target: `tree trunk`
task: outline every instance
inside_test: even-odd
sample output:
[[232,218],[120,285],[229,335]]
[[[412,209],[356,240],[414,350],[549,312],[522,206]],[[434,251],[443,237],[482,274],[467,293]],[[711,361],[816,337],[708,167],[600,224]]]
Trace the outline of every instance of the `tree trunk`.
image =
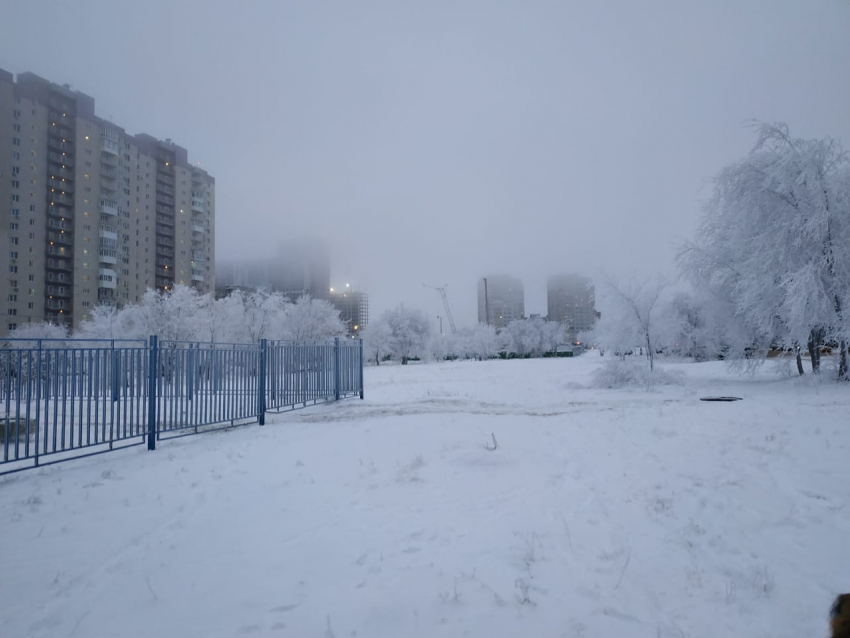
[[818,374],[820,371],[820,350],[822,335],[822,331],[818,328],[814,328],[810,333],[808,344],[808,348],[811,360],[811,364],[813,373]]
[[846,341],[842,339],[840,342],[840,348],[839,371],[838,375],[840,380],[848,380],[848,369],[847,350],[847,346]]
[[800,376],[804,376],[804,371],[801,354],[801,350],[800,346],[796,346],[796,358],[797,370]]
[[650,370],[653,371],[654,367],[654,355],[651,344],[650,335],[648,331],[645,334],[647,350],[648,355],[650,364]]
[[401,364],[403,365],[407,365],[408,363],[408,358],[407,356],[403,356],[401,360]]

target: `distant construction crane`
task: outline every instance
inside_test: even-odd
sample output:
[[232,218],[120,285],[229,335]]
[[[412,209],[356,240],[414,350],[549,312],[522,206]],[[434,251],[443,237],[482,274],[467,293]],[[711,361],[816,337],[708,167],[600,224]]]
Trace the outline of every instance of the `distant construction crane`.
[[457,334],[456,326],[452,314],[446,292],[447,284],[442,287],[435,286],[431,286],[427,284],[423,284],[423,286],[437,290],[440,293],[445,310],[445,313],[449,323],[452,334]]

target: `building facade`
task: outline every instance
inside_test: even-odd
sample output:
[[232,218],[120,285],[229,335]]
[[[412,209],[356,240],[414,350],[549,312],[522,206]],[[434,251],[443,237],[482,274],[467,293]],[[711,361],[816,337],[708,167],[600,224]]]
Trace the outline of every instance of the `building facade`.
[[230,261],[222,261],[218,266],[216,295],[221,297],[236,289],[251,290],[261,289],[283,293],[292,301],[304,295],[309,295],[314,298],[327,299],[330,295],[330,250],[324,242],[314,240],[282,241],[277,256],[269,259],[257,259]]
[[349,336],[354,337],[359,337],[363,329],[367,326],[369,319],[369,306],[368,295],[363,292],[351,291],[346,288],[342,290],[331,290],[328,300],[339,312],[341,321],[346,324]]
[[498,330],[503,329],[510,321],[524,318],[524,290],[522,280],[506,275],[492,275],[478,280],[478,322],[492,325]]
[[162,142],[148,135],[129,135],[123,129],[95,115],[94,99],[65,85],[61,86],[31,73],[12,74],[0,68],[0,250],[0,299],[5,301],[0,333],[5,334],[24,323],[46,321],[77,327],[97,305],[121,306],[139,301],[148,288],[167,291],[177,284],[191,285],[204,294],[214,289],[215,180],[206,172],[188,163],[187,151],[168,140]]
[[575,341],[580,332],[593,329],[596,321],[595,296],[595,286],[589,278],[576,274],[549,276],[547,288],[548,320],[562,322],[567,330],[570,341]]

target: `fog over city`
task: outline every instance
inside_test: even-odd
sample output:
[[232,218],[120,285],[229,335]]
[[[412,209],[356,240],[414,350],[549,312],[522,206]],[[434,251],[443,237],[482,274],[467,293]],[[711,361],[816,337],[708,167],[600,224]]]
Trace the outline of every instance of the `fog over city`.
[[216,178],[216,258],[221,260],[273,255],[283,239],[321,236],[331,246],[332,282],[369,292],[373,317],[400,302],[442,315],[440,296],[421,284],[445,285],[459,325],[475,322],[478,277],[506,272],[524,280],[527,313],[546,314],[546,277],[558,273],[673,273],[677,241],[692,234],[708,182],[721,166],[741,158],[754,143],[748,119],[787,122],[794,136],[850,139],[850,3],[837,0],[817,2],[424,2],[126,2],[79,0],[75,2],[5,0],[0,7],[0,67],[16,73],[30,71],[96,97],[98,113],[134,132],[172,139]]

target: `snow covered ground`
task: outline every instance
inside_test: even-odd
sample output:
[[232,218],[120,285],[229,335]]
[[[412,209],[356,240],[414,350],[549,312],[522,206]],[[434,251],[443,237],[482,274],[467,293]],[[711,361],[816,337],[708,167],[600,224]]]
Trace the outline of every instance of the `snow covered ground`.
[[[850,388],[810,377],[779,379],[766,368],[755,378],[733,376],[721,363],[663,365],[684,375],[684,384],[647,390],[588,390],[589,374],[602,360],[588,355],[578,359],[462,362],[367,369],[365,401],[352,400],[270,418],[267,427],[252,426],[164,443],[154,453],[137,448],[0,479],[0,532],[6,548],[0,561],[0,636],[162,637],[185,636],[401,637],[405,636],[792,637],[826,635],[826,611],[835,593],[850,589]],[[745,399],[736,403],[704,403],[699,396],[731,393]]]

